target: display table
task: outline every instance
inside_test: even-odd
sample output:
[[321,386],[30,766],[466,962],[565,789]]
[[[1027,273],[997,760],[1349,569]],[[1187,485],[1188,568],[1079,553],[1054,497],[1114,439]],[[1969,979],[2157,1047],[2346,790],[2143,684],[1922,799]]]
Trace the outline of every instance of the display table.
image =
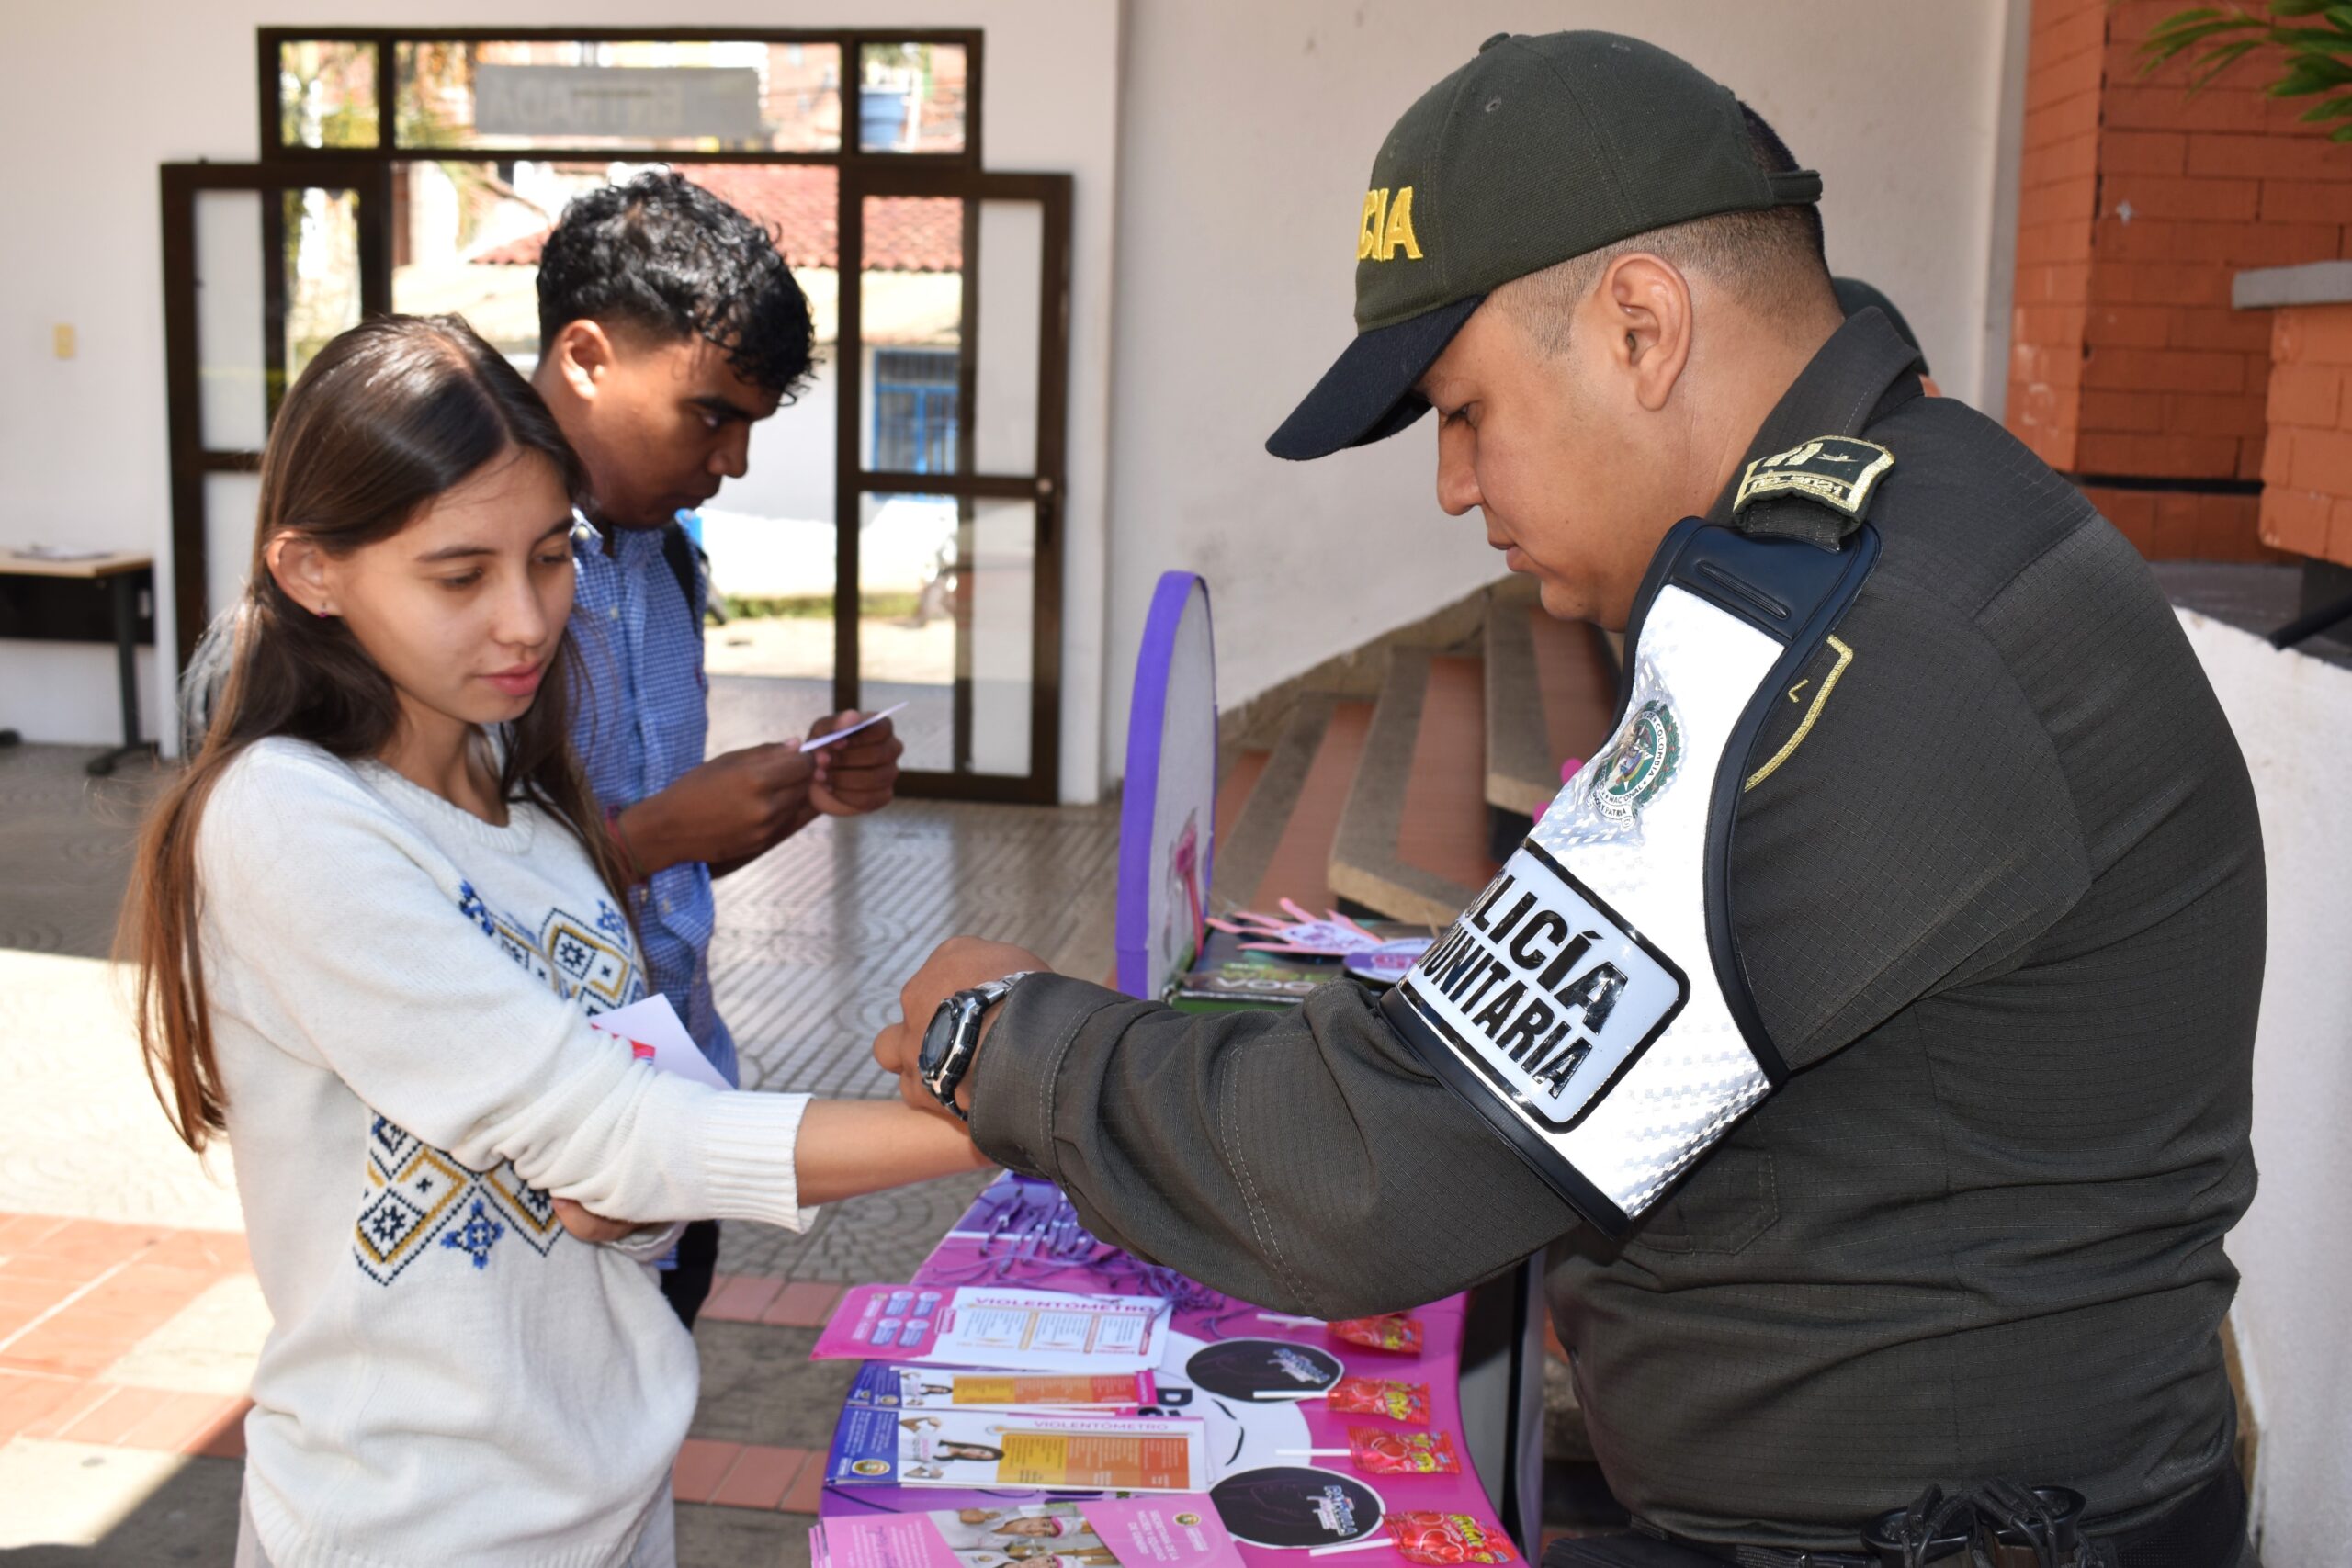
[[[1009,1173],[985,1190],[915,1273],[914,1286],[1004,1286],[1077,1292],[1162,1293],[1176,1297],[1170,1349],[1157,1375],[1159,1403],[1151,1413],[1204,1418],[1216,1478],[1209,1495],[1246,1562],[1268,1568],[1309,1549],[1363,1543],[1347,1560],[1380,1568],[1408,1561],[1389,1541],[1382,1521],[1392,1512],[1431,1510],[1469,1516],[1499,1541],[1506,1533],[1472,1464],[1458,1385],[1472,1300],[1461,1295],[1415,1310],[1424,1334],[1418,1354],[1398,1354],[1340,1342],[1323,1325],[1258,1309],[1173,1278],[1086,1235],[1052,1186]],[[1464,1462],[1460,1473],[1368,1475],[1345,1458],[1302,1458],[1291,1450],[1347,1449],[1350,1426],[1408,1430],[1405,1423],[1374,1416],[1336,1415],[1303,1395],[1326,1391],[1344,1375],[1426,1384],[1430,1392],[1427,1429],[1450,1436]],[[828,1484],[820,1512],[826,1520],[876,1514],[945,1514],[1085,1494]]]
[[[1416,1309],[1422,1340],[1410,1355],[1344,1342],[1322,1323],[1264,1312],[1140,1261],[1090,1236],[1052,1185],[1007,1174],[983,1192],[908,1283],[914,1294],[962,1287],[1163,1297],[1174,1305],[1149,1414],[1204,1422],[1210,1502],[1232,1542],[1223,1556],[1188,1555],[1177,1539],[1199,1524],[1199,1501],[1182,1492],[1150,1495],[1183,1503],[1139,1522],[1093,1502],[1098,1537],[1044,1515],[1048,1504],[1098,1494],[876,1484],[857,1479],[909,1473],[873,1466],[876,1437],[894,1448],[906,1420],[876,1421],[873,1406],[850,1411],[827,1458],[822,1520],[906,1517],[906,1523],[842,1528],[857,1543],[823,1547],[831,1568],[1200,1568],[1238,1556],[1253,1568],[1326,1551],[1374,1568],[1410,1562],[1496,1563],[1536,1545],[1541,1483],[1542,1355],[1541,1257],[1468,1293]],[[1216,719],[1214,647],[1206,583],[1174,570],[1159,581],[1137,658],[1124,785],[1115,940],[1120,989],[1198,1012],[1292,1005],[1317,984],[1343,977],[1338,957],[1268,959],[1207,922],[1215,860]],[[1407,1416],[1335,1412],[1315,1398],[1345,1377],[1427,1386],[1428,1408]],[[1452,1472],[1366,1473],[1351,1452],[1351,1427],[1381,1434],[1366,1461],[1389,1466],[1418,1433],[1442,1435],[1459,1467]],[[1417,1558],[1407,1557],[1385,1520],[1418,1515]],[[936,1396],[916,1386],[889,1397],[899,1412]],[[868,1392],[907,1384],[861,1376]],[[1002,1461],[1003,1450],[952,1459]]]

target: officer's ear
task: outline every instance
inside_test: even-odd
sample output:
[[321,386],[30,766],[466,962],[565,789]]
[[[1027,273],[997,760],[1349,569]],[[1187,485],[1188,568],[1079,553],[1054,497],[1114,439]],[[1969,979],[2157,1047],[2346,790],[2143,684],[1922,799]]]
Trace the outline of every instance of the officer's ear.
[[1610,333],[1607,345],[1613,365],[1630,377],[1635,400],[1646,412],[1657,412],[1666,405],[1688,361],[1692,339],[1691,296],[1687,279],[1670,262],[1649,253],[1634,253],[1617,258],[1609,266],[1597,291]]

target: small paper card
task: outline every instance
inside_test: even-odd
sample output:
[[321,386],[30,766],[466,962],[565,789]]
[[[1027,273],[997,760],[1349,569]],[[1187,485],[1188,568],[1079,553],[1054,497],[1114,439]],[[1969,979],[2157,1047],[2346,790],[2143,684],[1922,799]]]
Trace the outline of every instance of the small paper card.
[[923,1513],[838,1517],[827,1520],[812,1545],[812,1568],[1241,1568],[1243,1560],[1207,1495],[1181,1494],[1070,1502],[1009,1504]]
[[824,749],[890,717],[910,705],[903,701],[869,716],[857,723],[816,738],[802,740],[797,749],[804,753]]
[[1199,1492],[1207,1484],[1204,1421],[1175,1417],[1092,1417],[978,1409],[917,1412],[849,1407],[843,1411],[828,1460],[827,1481],[835,1486],[899,1485],[965,1489],[1024,1488]]
[[592,1017],[589,1021],[593,1028],[614,1035],[629,1044],[638,1057],[651,1061],[656,1068],[724,1091],[731,1089],[694,1042],[665,995],[657,992],[635,1004]]
[[1133,1411],[1157,1403],[1157,1386],[1152,1373],[1101,1375],[1069,1374],[1028,1374],[979,1371],[922,1368],[872,1362],[862,1368],[845,1400],[851,1406],[910,1409],[954,1407],[1023,1408],[1035,1407]]
[[1091,1375],[1142,1372],[1157,1367],[1166,1348],[1170,1304],[1165,1298],[968,1287],[942,1289],[896,1285],[863,1285],[848,1291],[811,1354],[814,1359],[856,1359],[927,1365]]

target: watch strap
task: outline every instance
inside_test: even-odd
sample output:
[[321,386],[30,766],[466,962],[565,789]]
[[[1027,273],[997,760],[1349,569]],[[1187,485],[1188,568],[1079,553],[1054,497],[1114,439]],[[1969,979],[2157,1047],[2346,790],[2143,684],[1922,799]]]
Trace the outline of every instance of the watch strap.
[[956,1009],[956,1031],[935,1076],[925,1080],[936,1099],[959,1119],[969,1122],[969,1115],[957,1101],[956,1094],[976,1054],[981,1023],[989,1009],[1008,996],[1018,982],[1035,971],[1020,971],[956,993],[942,1003],[942,1009]]

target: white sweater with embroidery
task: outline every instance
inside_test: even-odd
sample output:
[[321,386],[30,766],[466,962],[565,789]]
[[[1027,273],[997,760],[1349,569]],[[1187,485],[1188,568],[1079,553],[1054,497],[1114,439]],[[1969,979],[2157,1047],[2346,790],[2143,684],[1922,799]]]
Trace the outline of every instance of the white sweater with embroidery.
[[206,980],[234,1165],[255,1270],[275,1321],[254,1376],[245,1483],[260,1542],[276,1568],[357,1568],[465,1563],[582,1568],[624,1562],[659,1499],[696,1401],[697,1359],[649,1267],[668,1237],[616,1248],[584,1245],[561,1231],[548,1195],[575,1199],[605,1216],[651,1223],[717,1215],[799,1227],[793,1155],[806,1096],[718,1092],[656,1071],[585,1020],[644,994],[636,944],[583,852],[553,818],[525,806],[495,828],[373,763],[347,764],[304,742],[259,742],[224,772],[204,812],[198,842]]

